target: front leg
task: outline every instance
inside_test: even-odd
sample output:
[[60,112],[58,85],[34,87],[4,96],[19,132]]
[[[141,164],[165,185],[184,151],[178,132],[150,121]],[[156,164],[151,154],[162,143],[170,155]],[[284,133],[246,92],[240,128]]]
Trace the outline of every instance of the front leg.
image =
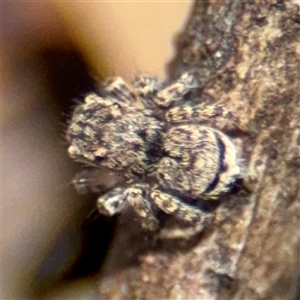
[[159,226],[159,222],[155,216],[150,203],[147,196],[149,188],[148,185],[144,184],[137,184],[132,186],[127,189],[127,200],[134,210],[140,219],[143,228],[148,230],[153,231],[157,230]]
[[152,210],[151,205],[147,198],[148,185],[142,184],[135,184],[125,188],[116,188],[99,197],[97,201],[97,206],[99,213],[104,215],[111,216],[115,215],[122,212],[126,207],[126,202],[132,207],[139,218],[141,222],[142,227],[147,230],[154,231],[158,229],[159,223]]
[[97,202],[97,206],[99,213],[108,216],[113,216],[121,212],[126,208],[128,203],[132,207],[139,218],[142,226],[145,230],[154,231],[158,230],[159,226],[159,222],[154,213],[148,197],[163,211],[168,214],[173,215],[188,225],[188,227],[184,228],[177,227],[174,229],[161,230],[159,234],[160,238],[166,238],[170,239],[179,238],[188,238],[201,231],[207,222],[212,218],[212,214],[201,211],[200,208],[194,207],[183,202],[177,197],[163,192],[157,189],[151,189],[149,185],[145,184],[134,184],[127,188],[116,188],[99,197]]
[[115,188],[108,192],[98,198],[97,203],[97,208],[100,214],[108,216],[113,216],[122,212],[126,207],[126,196],[127,198],[126,188],[124,188],[118,187],[120,188]]

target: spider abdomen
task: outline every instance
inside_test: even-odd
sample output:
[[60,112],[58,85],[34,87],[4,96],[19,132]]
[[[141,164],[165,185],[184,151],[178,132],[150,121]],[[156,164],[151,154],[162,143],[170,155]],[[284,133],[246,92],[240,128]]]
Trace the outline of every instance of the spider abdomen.
[[164,188],[174,190],[185,196],[195,199],[215,199],[222,193],[227,191],[230,185],[241,174],[241,170],[238,164],[238,154],[236,148],[230,138],[221,132],[213,128],[194,124],[184,124],[186,125],[172,126],[166,134],[163,147],[164,151],[164,156],[159,162],[157,168],[156,175],[160,185]]

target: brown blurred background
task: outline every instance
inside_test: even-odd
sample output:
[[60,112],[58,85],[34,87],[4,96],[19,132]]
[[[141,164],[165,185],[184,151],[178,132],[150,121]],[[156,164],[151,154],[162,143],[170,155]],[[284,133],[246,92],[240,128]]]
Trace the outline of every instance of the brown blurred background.
[[2,299],[97,299],[97,273],[105,256],[113,229],[113,221],[98,217],[88,217],[95,203],[95,197],[78,197],[70,185],[70,181],[80,167],[67,158],[64,137],[64,129],[75,98],[79,98],[87,92],[93,90],[102,78],[117,74],[128,80],[136,73],[145,72],[165,76],[164,66],[173,56],[172,39],[183,26],[191,6],[191,2],[111,2],[107,3],[93,2],[62,2],[52,3],[46,2],[2,2],[2,11],[2,178]]

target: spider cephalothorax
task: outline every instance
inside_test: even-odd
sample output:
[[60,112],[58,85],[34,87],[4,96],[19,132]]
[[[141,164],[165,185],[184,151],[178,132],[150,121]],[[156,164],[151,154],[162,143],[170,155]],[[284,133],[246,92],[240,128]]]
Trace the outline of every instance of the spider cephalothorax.
[[78,106],[75,110],[69,127],[67,131],[67,139],[70,144],[68,151],[70,156],[76,160],[84,160],[88,163],[96,167],[103,166],[115,171],[122,171],[126,177],[145,173],[150,165],[157,162],[160,149],[162,145],[162,131],[163,123],[154,118],[150,110],[143,110],[139,109],[130,103],[123,102],[113,98],[102,98],[94,94],[90,94],[85,99],[84,103]]
[[[188,73],[183,73],[178,80],[167,86],[154,76],[142,75],[136,77],[131,88],[119,77],[108,80],[103,89],[103,97],[92,93],[86,97],[83,103],[78,105],[75,109],[67,131],[67,140],[69,144],[69,155],[74,159],[96,167],[105,167],[125,178],[124,183],[99,196],[97,206],[100,213],[111,215],[121,212],[128,202],[131,205],[141,220],[142,227],[149,230],[158,229],[159,222],[153,211],[154,205],[168,214],[172,214],[182,220],[193,224],[202,222],[206,215],[200,208],[187,203],[184,199],[190,198],[194,201],[217,199],[222,193],[227,192],[230,186],[242,174],[237,149],[230,138],[222,132],[204,123],[217,118],[229,118],[238,127],[239,121],[232,112],[220,104],[203,102],[195,103],[187,96],[190,91],[198,87],[195,77]],[[140,99],[146,108],[138,108],[135,103]]]

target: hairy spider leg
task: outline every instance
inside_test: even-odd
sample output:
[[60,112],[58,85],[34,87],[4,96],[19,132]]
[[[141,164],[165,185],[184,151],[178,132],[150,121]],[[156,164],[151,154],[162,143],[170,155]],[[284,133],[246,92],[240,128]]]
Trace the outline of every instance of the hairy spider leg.
[[155,216],[151,207],[151,204],[147,198],[146,194],[147,192],[145,188],[145,185],[133,185],[127,189],[127,200],[134,210],[140,219],[142,227],[151,231],[153,231],[157,230],[159,226],[159,222]]
[[158,92],[163,88],[163,84],[162,80],[161,80],[155,76],[146,74],[140,74],[142,75],[135,76],[132,82],[133,86],[135,89],[137,95],[142,102],[145,107],[150,109],[154,109],[154,111],[157,107],[156,103],[154,102]]
[[201,210],[187,204],[183,202],[180,198],[161,191],[161,190],[157,189],[153,189],[150,193],[150,197],[161,210],[168,214],[172,214],[179,219],[184,221],[190,224],[198,224],[202,222],[209,217],[209,214],[201,211]]
[[[225,108],[224,104],[220,103],[208,103],[204,102],[199,104],[189,102],[185,103],[185,104],[171,108],[166,112],[165,117],[166,121],[170,123],[179,123],[187,121],[190,122],[196,121],[203,122],[208,121],[213,118],[224,120],[224,123],[229,122],[235,127],[243,131],[247,130],[247,125],[246,118],[237,117],[233,111],[229,109]],[[226,127],[226,125],[223,126]]]
[[103,85],[103,89],[105,92],[105,96],[108,97],[110,96],[119,100],[122,102],[123,101],[129,104],[137,101],[137,97],[135,92],[133,88],[128,84],[120,77],[119,76],[117,77],[111,77],[106,80]]
[[100,214],[102,214],[108,216],[113,216],[121,212],[126,204],[126,188],[124,188],[118,187],[120,188],[115,188],[104,194],[97,199],[97,208]]
[[157,95],[154,101],[156,105],[162,108],[167,108],[172,104],[181,100],[183,100],[185,95],[192,90],[197,88],[200,86],[199,85],[194,75],[188,72],[184,72],[175,82],[160,91]]

